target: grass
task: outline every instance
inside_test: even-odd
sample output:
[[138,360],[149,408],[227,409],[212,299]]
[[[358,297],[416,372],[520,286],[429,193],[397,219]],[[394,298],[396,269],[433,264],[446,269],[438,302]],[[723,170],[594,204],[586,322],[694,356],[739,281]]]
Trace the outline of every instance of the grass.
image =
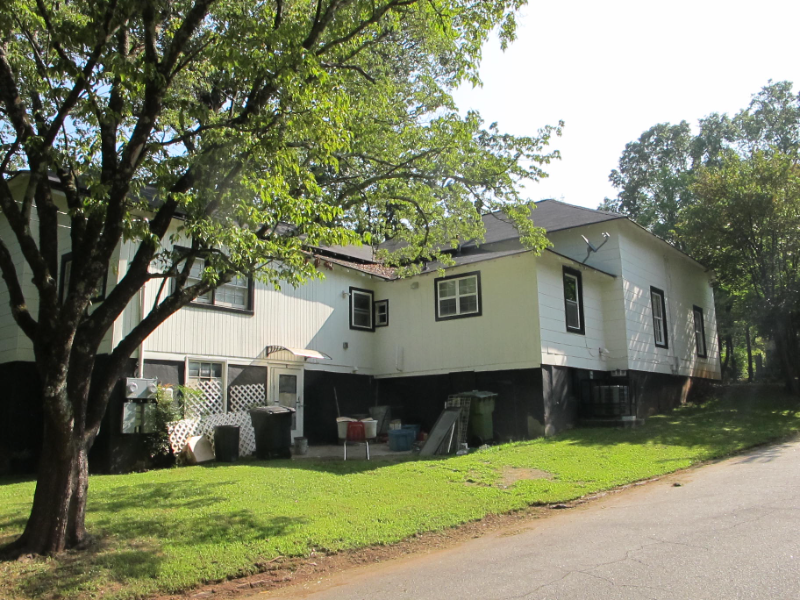
[[[191,467],[117,476],[91,477],[87,525],[101,540],[91,552],[68,553],[55,559],[39,558],[0,563],[1,590],[10,598],[141,598],[152,594],[178,592],[200,584],[258,572],[277,556],[302,556],[314,551],[336,551],[368,545],[393,543],[419,532],[450,527],[494,513],[505,513],[531,505],[565,502],[588,494],[674,471],[786,435],[800,429],[800,403],[769,388],[739,388],[700,407],[686,407],[648,420],[646,426],[631,430],[605,429],[577,429],[553,438],[503,445],[461,457],[393,463],[357,461],[281,461]],[[34,490],[34,481],[0,479],[0,544],[11,540],[22,531]],[[545,471],[549,478],[520,479],[509,485],[508,472]]]

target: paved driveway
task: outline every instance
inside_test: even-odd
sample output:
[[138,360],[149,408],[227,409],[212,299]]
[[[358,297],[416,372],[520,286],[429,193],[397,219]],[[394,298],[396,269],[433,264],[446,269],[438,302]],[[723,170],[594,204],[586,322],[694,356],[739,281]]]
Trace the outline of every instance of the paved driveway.
[[310,600],[485,599],[577,599],[800,599],[800,440],[766,448],[613,495],[544,520],[532,520],[521,527],[477,539],[448,550],[380,566],[346,571],[313,585],[284,589],[262,594],[258,598],[306,598]]

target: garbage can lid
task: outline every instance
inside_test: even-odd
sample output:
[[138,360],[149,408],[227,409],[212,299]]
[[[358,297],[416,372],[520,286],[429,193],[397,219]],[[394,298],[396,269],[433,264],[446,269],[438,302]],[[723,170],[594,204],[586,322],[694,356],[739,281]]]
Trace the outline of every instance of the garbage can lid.
[[270,414],[293,413],[297,411],[293,408],[280,405],[270,405],[250,409],[250,413],[255,412],[257,413],[262,412]]
[[461,398],[482,399],[493,398],[497,396],[496,392],[474,390],[455,394],[449,396],[450,399]]

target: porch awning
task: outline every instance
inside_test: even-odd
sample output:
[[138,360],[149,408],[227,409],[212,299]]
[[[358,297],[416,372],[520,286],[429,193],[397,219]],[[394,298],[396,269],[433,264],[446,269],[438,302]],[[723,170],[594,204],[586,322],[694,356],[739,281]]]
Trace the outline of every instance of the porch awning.
[[300,349],[277,345],[270,345],[265,348],[264,355],[266,357],[276,352],[283,351],[287,351],[298,357],[319,359],[324,360],[324,359],[331,360],[333,359],[331,357],[323,353],[309,349]]

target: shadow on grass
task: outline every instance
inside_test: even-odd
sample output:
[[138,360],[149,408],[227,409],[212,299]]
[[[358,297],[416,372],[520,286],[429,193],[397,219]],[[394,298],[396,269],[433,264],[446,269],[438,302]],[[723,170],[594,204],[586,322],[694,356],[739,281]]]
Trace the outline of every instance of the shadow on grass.
[[[26,598],[75,597],[95,597],[100,590],[105,594],[124,585],[131,580],[154,579],[158,577],[163,558],[157,548],[143,547],[122,550],[103,547],[99,545],[87,550],[61,554],[58,560],[50,560],[41,565],[46,568],[37,571],[35,576],[22,576],[18,582],[17,590]],[[97,577],[102,570],[104,577]]]
[[169,525],[170,546],[174,547],[221,543],[233,540],[244,542],[254,539],[279,537],[288,533],[290,529],[303,523],[303,518],[275,517],[268,519],[257,519],[247,510],[234,513],[214,515],[214,519],[197,519],[185,527],[180,523],[168,523],[157,516],[139,524],[119,523],[106,527],[93,527],[99,540],[94,546],[86,550],[65,553],[59,556],[59,560],[42,562],[41,567],[34,576],[21,576],[18,582],[19,591],[26,597],[94,597],[101,589],[103,595],[113,595],[113,590],[137,581],[155,580],[162,576],[162,564],[168,562],[158,541],[160,529]]
[[[27,522],[27,512],[26,515],[4,521],[0,520],[0,531],[4,530],[8,531],[13,530],[17,530],[21,533],[25,526]],[[0,538],[0,547],[2,547],[2,538]]]
[[[301,525],[306,521],[302,518],[279,516],[259,517],[247,509],[232,511],[226,505],[227,498],[222,489],[235,487],[236,480],[201,484],[191,479],[175,481],[127,486],[115,490],[112,499],[91,504],[92,525],[105,535],[124,540],[143,538],[169,539],[185,545],[213,542],[236,540],[246,541],[277,537],[287,534],[291,528]],[[176,515],[187,515],[187,509],[194,512],[196,516],[189,518],[176,518]],[[131,513],[131,519],[120,519],[119,514],[127,511]],[[154,510],[141,511],[143,506]]]
[[0,486],[10,485],[17,484],[25,483],[29,482],[34,483],[36,482],[36,475],[26,475],[22,476],[18,475],[5,475],[0,477]]
[[345,461],[338,457],[312,458],[305,458],[297,460],[280,459],[276,460],[261,460],[245,458],[236,463],[209,463],[201,467],[212,469],[222,469],[227,468],[233,464],[244,466],[271,468],[290,469],[304,471],[312,471],[337,475],[349,475],[370,472],[414,461],[441,460],[447,456],[436,456],[420,457],[416,455],[404,455],[402,458],[398,457],[391,460],[378,460],[352,459]]

